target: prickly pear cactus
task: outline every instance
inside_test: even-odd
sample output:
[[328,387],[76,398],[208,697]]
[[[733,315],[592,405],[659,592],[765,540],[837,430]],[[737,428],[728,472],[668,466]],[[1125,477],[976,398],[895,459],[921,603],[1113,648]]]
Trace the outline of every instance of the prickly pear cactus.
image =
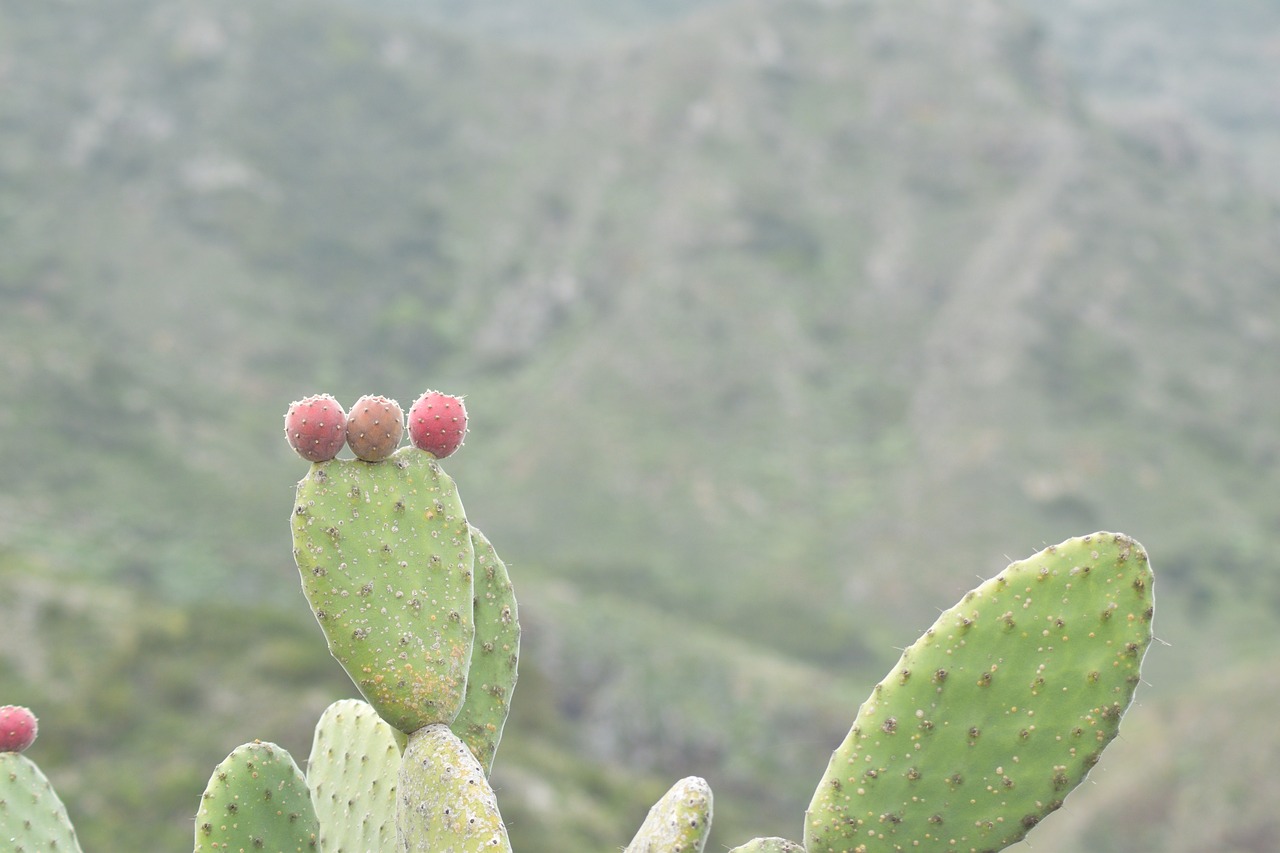
[[475,640],[464,703],[450,727],[472,750],[487,774],[491,772],[493,761],[510,708],[510,700],[516,684],[520,639],[517,602],[506,567],[486,537],[472,525],[471,534],[475,550],[475,595],[474,606]]
[[320,848],[327,853],[360,853],[395,849],[396,841],[397,785],[405,736],[380,718],[370,704],[349,698],[335,702],[323,713],[316,727],[306,773],[307,781],[320,825]]
[[215,769],[203,794],[195,825],[195,852],[271,850],[287,853],[308,853],[319,850],[319,826],[306,780],[288,752],[273,743],[253,742],[237,747]]
[[0,752],[0,846],[7,850],[20,851],[60,851],[64,853],[79,853],[81,848],[65,807],[48,780],[36,764],[19,752]]
[[912,645],[860,709],[845,742],[835,751],[805,816],[804,843],[809,853],[876,853],[894,851],[997,851],[1022,838],[1080,783],[1113,737],[1138,685],[1140,664],[1152,637],[1152,575],[1146,553],[1136,541],[1119,534],[1099,533],[1066,541],[1012,565],[965,596]]
[[688,777],[677,782],[651,809],[636,835],[626,849],[624,853],[701,853],[706,843],[712,821],[713,799],[710,787],[704,779],[697,777]]
[[292,524],[295,560],[300,570],[304,592],[328,641],[330,650],[383,719],[408,734],[429,724],[453,722],[463,702],[474,637],[473,606],[473,547],[469,527],[455,484],[429,453],[405,446],[380,463],[340,459],[314,464],[298,485]]
[[446,725],[431,725],[412,734],[403,757],[398,788],[399,805],[398,818],[400,850],[407,853],[510,853],[510,844],[493,791],[488,782],[484,770],[469,748]]

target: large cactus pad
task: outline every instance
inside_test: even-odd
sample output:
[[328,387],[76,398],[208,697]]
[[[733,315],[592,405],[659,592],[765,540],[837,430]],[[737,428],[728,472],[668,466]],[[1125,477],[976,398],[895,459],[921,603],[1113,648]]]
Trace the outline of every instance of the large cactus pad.
[[997,851],[1020,839],[1080,783],[1113,737],[1138,685],[1140,664],[1152,636],[1152,575],[1145,551],[1132,539],[1119,534],[1099,533],[1067,541],[1016,563],[966,595],[914,643],[861,707],[849,734],[835,753],[807,811],[804,840],[808,853],[877,853],[904,850],[943,853]]
[[331,653],[338,659],[371,705],[391,724],[407,734],[432,723],[451,723],[462,704],[474,638],[473,605],[473,544],[455,484],[429,453],[407,446],[379,464],[350,459],[316,463],[299,483],[293,517],[294,553],[305,593],[326,636]]

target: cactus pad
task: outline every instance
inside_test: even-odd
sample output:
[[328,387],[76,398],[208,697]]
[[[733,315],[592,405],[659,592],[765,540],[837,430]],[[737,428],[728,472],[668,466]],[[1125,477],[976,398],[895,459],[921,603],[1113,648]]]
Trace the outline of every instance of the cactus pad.
[[412,734],[402,760],[398,792],[399,801],[398,824],[401,851],[416,853],[511,853],[510,843],[494,795],[483,769],[469,748],[446,725],[431,725]]
[[484,535],[473,526],[471,532],[475,550],[475,592],[474,615],[476,634],[464,704],[450,727],[472,750],[487,774],[491,771],[495,753],[509,712],[512,693],[516,685],[520,638],[517,604],[506,567]]
[[688,777],[679,781],[652,807],[638,832],[626,849],[624,853],[701,853],[706,843],[712,821],[713,799],[710,787],[704,779],[697,777]]
[[463,701],[474,636],[472,570],[474,555],[468,524],[455,484],[429,453],[407,446],[379,464],[347,459],[314,464],[299,484],[292,522],[295,559],[301,574],[303,588],[333,653],[380,716],[407,734],[429,724],[453,721]]
[[728,853],[805,853],[804,847],[798,843],[777,837],[754,839],[746,844],[731,849]]
[[860,708],[849,735],[835,753],[807,811],[804,842],[809,853],[875,853],[905,850],[944,853],[999,850],[1018,840],[1056,808],[1097,762],[1102,749],[1114,738],[1139,681],[1140,664],[1151,639],[1152,575],[1145,550],[1123,534],[1098,533],[1067,541],[1014,564],[966,595],[913,644]]
[[323,713],[316,727],[307,770],[307,781],[320,825],[320,844],[325,853],[359,853],[394,849],[396,842],[396,790],[405,736],[380,718],[371,706],[359,700],[348,699],[335,702]]
[[9,844],[4,849],[22,853],[35,853],[39,851],[60,851],[64,853],[79,853],[80,848],[75,831],[69,819],[65,808],[49,781],[37,765],[25,756],[16,752],[0,752],[0,844]]
[[273,743],[254,742],[237,747],[216,767],[203,795],[195,824],[195,852],[268,850],[286,853],[305,853],[319,850],[319,827],[306,780],[288,752]]

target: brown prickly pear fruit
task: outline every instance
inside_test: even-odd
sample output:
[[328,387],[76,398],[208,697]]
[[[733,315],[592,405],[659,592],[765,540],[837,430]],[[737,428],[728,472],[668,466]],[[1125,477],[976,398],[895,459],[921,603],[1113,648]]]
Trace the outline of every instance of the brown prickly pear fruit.
[[467,414],[462,399],[436,391],[428,390],[420,396],[409,410],[409,436],[414,446],[431,453],[439,460],[455,452],[463,442],[467,428]]
[[311,396],[291,404],[285,416],[285,432],[290,445],[299,455],[312,462],[324,462],[333,459],[342,447],[346,436],[347,417],[340,404],[329,394]]
[[362,397],[353,405],[346,427],[346,440],[354,454],[360,459],[367,462],[380,462],[390,456],[400,444],[404,430],[404,416],[402,408],[395,400],[380,396],[367,395]]

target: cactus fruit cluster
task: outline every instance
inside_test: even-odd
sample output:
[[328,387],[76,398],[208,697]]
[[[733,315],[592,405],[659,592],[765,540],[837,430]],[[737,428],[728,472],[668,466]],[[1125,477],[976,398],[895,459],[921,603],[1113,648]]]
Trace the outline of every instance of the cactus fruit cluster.
[[[319,718],[305,772],[281,746],[256,740],[238,747],[213,771],[195,819],[195,850],[510,852],[510,843],[489,778],[516,684],[521,639],[517,605],[507,568],[485,536],[468,520],[455,483],[440,465],[464,440],[468,423],[462,399],[428,390],[409,409],[407,434],[400,404],[382,396],[363,396],[348,413],[328,394],[292,403],[284,421],[287,441],[311,466],[298,484],[290,524],[302,588],[331,651],[364,698],[336,701]],[[910,647],[857,711],[848,735],[833,753],[804,814],[801,843],[780,837],[752,839],[729,853],[988,853],[1014,844],[1057,808],[1099,760],[1133,698],[1152,633],[1153,578],[1144,548],[1122,534],[1097,533],[1065,541],[1011,565],[964,596]],[[36,765],[19,753],[34,740],[36,720],[26,708],[0,707],[0,838],[17,850],[79,850],[66,810]],[[654,805],[624,853],[702,853],[712,822],[712,792],[704,779],[681,779]],[[336,458],[345,442],[356,458]]]

